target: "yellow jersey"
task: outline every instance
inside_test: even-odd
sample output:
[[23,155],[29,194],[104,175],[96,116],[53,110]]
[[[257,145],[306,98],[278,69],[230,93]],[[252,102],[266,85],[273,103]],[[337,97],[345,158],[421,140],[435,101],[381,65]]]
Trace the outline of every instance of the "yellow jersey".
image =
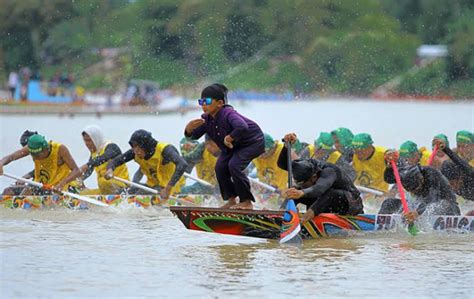
[[[57,142],[51,141],[49,143],[50,154],[44,159],[40,160],[34,159],[35,168],[34,169],[34,181],[49,185],[55,185],[68,176],[71,171],[65,162],[61,165],[58,165],[59,153],[59,149],[62,144]],[[66,190],[70,184],[64,186],[63,190]]]
[[276,148],[274,152],[271,156],[265,157],[260,156],[252,161],[256,167],[257,171],[257,176],[260,181],[276,187],[281,190],[287,188],[288,184],[288,172],[278,167],[277,162],[280,154],[284,147],[282,143],[276,141]]
[[384,181],[384,173],[386,166],[384,156],[386,149],[382,147],[375,146],[375,150],[372,156],[367,160],[362,161],[358,159],[356,155],[353,156],[353,167],[356,173],[355,185],[358,185],[379,190],[385,192],[387,192],[389,188],[389,184]]
[[[323,159],[321,160],[334,164],[336,164],[339,159],[342,155],[341,153],[336,150],[333,150],[325,160]],[[307,146],[310,154],[310,157],[313,158],[315,157],[315,148],[314,144],[311,144]]]
[[206,149],[204,149],[201,161],[195,165],[197,174],[198,177],[210,183],[215,186],[217,186],[217,180],[215,170],[215,166],[217,161],[217,157],[216,157]]
[[[109,194],[115,194],[118,190],[127,186],[126,184],[113,179],[109,180],[105,179],[105,174],[107,170],[107,162],[106,162],[94,168],[95,172],[96,172],[98,185],[100,192],[100,194],[104,195]],[[123,164],[114,169],[113,174],[116,177],[123,178],[121,179],[129,180],[129,176],[128,169],[126,165],[127,164]],[[109,143],[107,143],[100,151],[91,154],[92,159],[93,159],[104,154],[106,148]]]
[[[152,187],[158,186],[161,188],[165,188],[170,180],[174,172],[176,167],[174,163],[170,162],[165,165],[162,165],[162,159],[163,161],[162,153],[165,148],[168,144],[160,142],[156,146],[155,151],[152,157],[147,160],[135,156],[134,160],[140,165],[140,169],[147,178],[146,185]],[[171,190],[170,194],[176,193],[180,192],[181,188],[185,183],[184,177],[181,177],[180,179]]]
[[420,151],[420,155],[421,155],[419,163],[422,166],[428,166],[428,162],[432,152],[427,150],[426,148],[421,148]]

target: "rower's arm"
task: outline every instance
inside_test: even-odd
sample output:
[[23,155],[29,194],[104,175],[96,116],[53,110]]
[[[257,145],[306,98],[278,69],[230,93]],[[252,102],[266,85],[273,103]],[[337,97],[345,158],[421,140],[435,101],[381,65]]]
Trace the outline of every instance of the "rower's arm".
[[278,158],[277,164],[279,168],[284,169],[282,170],[288,171],[288,165],[287,160],[288,162],[287,151],[288,150],[285,144],[283,148],[284,149],[282,149]]
[[68,176],[67,176],[57,184],[62,190],[62,186],[64,186],[75,179],[81,176],[81,172],[79,168],[70,153],[67,147],[63,145],[61,145],[58,152],[59,156],[59,157],[68,167],[71,171]]
[[184,134],[185,136],[190,138],[194,140],[196,140],[202,137],[206,132],[206,126],[207,125],[203,124],[202,125],[193,130],[192,132],[188,134],[185,130]]
[[[324,168],[320,173],[320,175],[315,184],[308,188],[302,190],[305,198],[315,198],[319,199],[324,193],[332,187],[337,178],[337,174],[335,170],[331,168]],[[316,199],[316,203],[318,202]]]
[[81,166],[81,172],[83,173],[82,178],[85,179],[91,175],[95,167],[97,167],[118,156],[121,154],[121,151],[117,144],[112,143],[108,145],[107,146],[103,154],[89,160],[85,165]]
[[248,131],[249,127],[248,125],[242,117],[237,114],[230,114],[227,119],[233,129],[230,133],[229,135],[233,138],[233,140],[238,142],[247,131]]
[[22,177],[26,179],[34,178],[34,170],[33,170],[29,172]]
[[139,168],[135,173],[132,180],[135,183],[140,183],[141,179],[143,178],[143,174]]
[[108,162],[107,167],[107,171],[111,169],[112,170],[113,170],[117,167],[134,159],[134,152],[132,148],[124,153],[116,157],[112,160]]
[[457,165],[462,169],[464,173],[471,175],[469,176],[474,176],[474,168],[470,166],[468,162],[464,160],[460,157],[448,147],[445,147],[443,150],[444,153]]
[[163,159],[163,163],[161,164],[166,164],[171,162],[175,164],[175,170],[169,182],[168,181],[168,186],[173,187],[178,181],[184,173],[188,165],[184,159],[184,158],[180,156],[176,148],[172,145],[167,145],[163,151],[162,153]]
[[3,173],[3,166],[8,165],[10,162],[15,161],[29,155],[29,152],[27,146],[26,146],[21,149],[14,152],[9,155],[6,156],[1,159],[0,160],[0,175],[4,174]]

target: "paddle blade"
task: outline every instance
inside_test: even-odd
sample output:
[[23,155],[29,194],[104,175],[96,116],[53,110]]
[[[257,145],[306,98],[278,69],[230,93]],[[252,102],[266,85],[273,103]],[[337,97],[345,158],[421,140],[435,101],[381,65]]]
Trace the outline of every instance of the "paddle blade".
[[75,198],[84,202],[89,202],[87,203],[93,204],[99,206],[107,207],[110,206],[106,203],[99,201],[95,199],[80,195],[69,192],[63,191],[62,193],[67,196],[69,196],[73,198]]
[[285,213],[284,213],[281,230],[280,235],[280,244],[298,244],[298,245],[302,244],[302,239],[299,234],[301,230],[300,221],[298,213],[295,205],[293,200],[288,200]]
[[413,224],[409,224],[408,227],[408,232],[413,236],[417,235],[419,231],[417,227]]

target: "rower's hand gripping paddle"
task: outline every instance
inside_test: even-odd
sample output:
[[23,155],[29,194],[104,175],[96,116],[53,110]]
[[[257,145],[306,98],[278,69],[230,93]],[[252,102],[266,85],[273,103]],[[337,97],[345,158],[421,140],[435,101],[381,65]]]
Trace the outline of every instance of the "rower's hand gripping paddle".
[[[294,202],[293,199],[286,198],[284,204],[286,203],[284,216],[283,217],[280,235],[280,244],[291,244],[302,245],[302,239],[299,233],[301,230],[299,215]],[[285,144],[287,150],[288,185],[290,189],[292,186],[291,148],[290,142],[286,141]]]

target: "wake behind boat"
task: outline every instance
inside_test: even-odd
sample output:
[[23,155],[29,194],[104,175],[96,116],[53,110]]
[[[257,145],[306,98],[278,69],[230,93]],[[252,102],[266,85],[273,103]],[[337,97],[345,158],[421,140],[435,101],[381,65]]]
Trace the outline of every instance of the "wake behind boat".
[[[279,239],[284,211],[280,210],[243,210],[212,208],[175,206],[170,208],[187,229],[207,232],[267,239]],[[304,239],[312,239],[324,237],[341,236],[356,232],[396,231],[404,226],[401,215],[365,214],[346,216],[334,214],[321,214],[302,225],[300,235]],[[452,231],[469,233],[474,232],[474,216],[448,216],[438,215],[420,219],[417,224],[424,231]]]

